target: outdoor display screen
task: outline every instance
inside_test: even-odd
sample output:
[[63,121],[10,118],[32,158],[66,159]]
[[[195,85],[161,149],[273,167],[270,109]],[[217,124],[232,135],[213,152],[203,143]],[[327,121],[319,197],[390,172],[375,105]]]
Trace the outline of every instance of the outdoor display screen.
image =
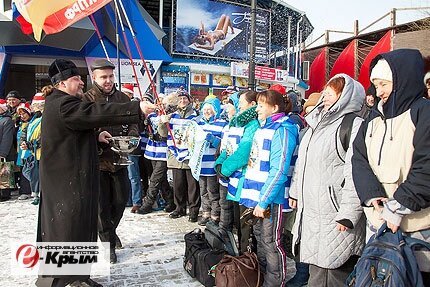
[[[173,38],[173,53],[179,54],[194,55],[209,57],[246,60],[249,60],[250,18],[250,7],[240,6],[228,3],[208,0],[176,0],[176,9],[173,14],[175,32]],[[266,10],[258,9],[256,16],[256,44],[255,61],[258,63],[267,63],[270,44],[270,12]]]

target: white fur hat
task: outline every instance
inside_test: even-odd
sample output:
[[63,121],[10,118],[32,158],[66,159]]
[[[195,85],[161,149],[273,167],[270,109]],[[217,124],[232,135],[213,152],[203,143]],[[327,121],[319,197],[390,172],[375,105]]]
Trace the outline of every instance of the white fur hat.
[[392,72],[390,67],[388,63],[385,59],[380,59],[373,68],[371,72],[370,79],[371,82],[376,79],[380,79],[385,80],[392,82],[393,81]]

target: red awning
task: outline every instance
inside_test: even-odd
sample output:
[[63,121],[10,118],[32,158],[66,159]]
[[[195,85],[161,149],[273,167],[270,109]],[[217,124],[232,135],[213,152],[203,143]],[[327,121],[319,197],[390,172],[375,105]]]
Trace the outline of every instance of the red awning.
[[320,92],[324,86],[326,81],[325,79],[326,61],[326,47],[324,47],[316,58],[315,58],[310,67],[308,84],[310,87],[308,91],[306,91],[306,99],[311,93],[316,92]]
[[348,45],[342,52],[337,59],[334,64],[330,74],[330,78],[337,74],[342,73],[349,75],[352,78],[354,78],[355,55],[355,47],[357,40],[353,40]]
[[366,57],[361,67],[360,72],[358,79],[358,80],[363,86],[366,90],[370,85],[370,74],[369,70],[371,61],[379,54],[391,51],[392,47],[391,46],[391,39],[392,31],[390,30],[379,40]]

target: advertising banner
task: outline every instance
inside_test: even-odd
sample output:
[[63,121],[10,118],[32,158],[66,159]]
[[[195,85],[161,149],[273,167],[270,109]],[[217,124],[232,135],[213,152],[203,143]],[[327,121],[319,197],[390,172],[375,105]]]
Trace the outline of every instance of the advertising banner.
[[5,53],[1,52],[0,53],[0,76],[2,75],[2,71],[4,63],[5,57]]
[[[206,0],[176,0],[176,13],[174,16],[175,21],[176,37],[173,42],[173,53],[188,54],[219,58],[240,59],[245,60],[249,59],[250,22],[251,18],[250,11],[250,7],[240,6],[228,3]],[[255,58],[257,63],[264,63],[268,62],[270,35],[270,12],[266,10],[258,9],[256,15],[256,49]]]
[[[139,96],[135,77],[131,63],[130,59],[120,59],[121,67],[121,84],[128,83],[135,85],[135,96]],[[150,80],[147,74],[143,64],[142,60],[138,59],[133,59],[134,64],[137,76],[142,94],[146,92],[150,86]],[[160,60],[147,60],[145,61],[151,75],[151,78],[154,80],[156,74],[161,65],[162,61]],[[99,59],[94,57],[85,57],[88,69],[91,73],[90,67],[94,60]],[[117,67],[114,72],[117,84],[118,82],[118,70]],[[111,59],[111,62],[117,66],[117,59]]]

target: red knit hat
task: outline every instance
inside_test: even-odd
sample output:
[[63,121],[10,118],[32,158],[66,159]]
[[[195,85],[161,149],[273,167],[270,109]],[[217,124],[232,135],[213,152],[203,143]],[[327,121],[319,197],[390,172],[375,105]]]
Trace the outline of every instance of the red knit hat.
[[278,92],[282,94],[280,95],[285,95],[286,93],[286,88],[280,84],[276,84],[272,85],[269,89],[269,90],[273,90]]
[[21,109],[28,113],[30,116],[32,112],[30,106],[30,105],[27,101],[26,103],[20,103],[17,108],[17,112],[18,111]]
[[123,84],[121,90],[121,91],[125,93],[125,92],[129,93],[134,94],[134,88],[133,84]]
[[31,103],[34,104],[43,103],[45,102],[45,98],[43,93],[36,93],[33,98]]
[[0,99],[0,106],[1,104],[5,104],[8,102],[4,99]]

